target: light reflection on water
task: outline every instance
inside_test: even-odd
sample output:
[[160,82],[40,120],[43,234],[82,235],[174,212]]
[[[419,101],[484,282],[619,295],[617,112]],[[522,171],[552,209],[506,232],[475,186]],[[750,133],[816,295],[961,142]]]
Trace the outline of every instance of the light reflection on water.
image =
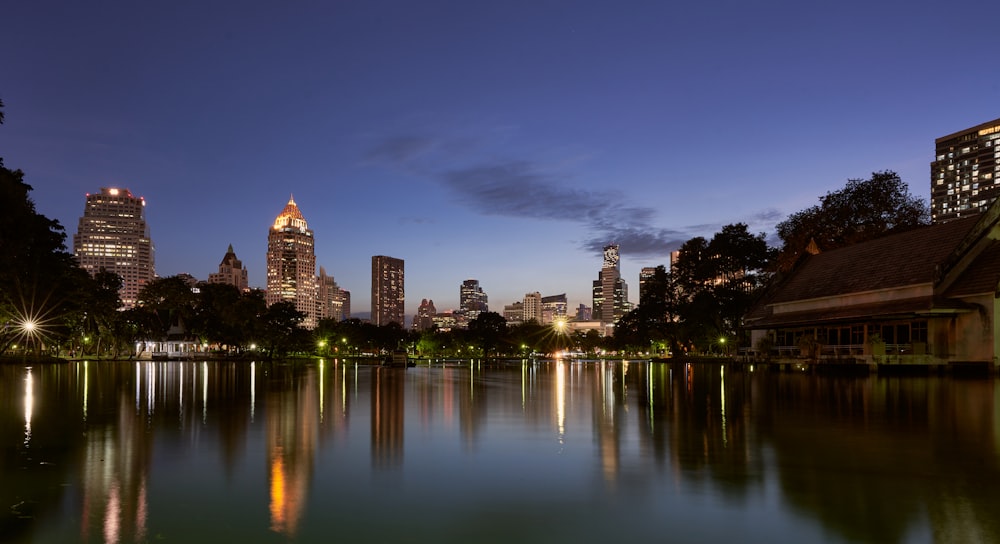
[[623,540],[905,542],[1000,541],[1000,469],[1000,389],[994,379],[955,379],[948,377],[842,377],[733,366],[605,361],[459,361],[398,369],[329,360],[305,363],[181,362],[82,363],[0,367],[0,533],[16,542],[139,541],[321,542],[336,536],[347,541],[526,542]]

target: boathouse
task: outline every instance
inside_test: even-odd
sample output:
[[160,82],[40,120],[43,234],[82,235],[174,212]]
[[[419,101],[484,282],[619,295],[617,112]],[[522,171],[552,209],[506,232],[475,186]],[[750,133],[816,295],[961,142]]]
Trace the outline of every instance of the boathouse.
[[1000,291],[1000,201],[981,214],[924,227],[825,252],[812,247],[790,271],[778,279],[743,321],[751,336],[751,352],[757,357],[846,363],[932,365],[963,363],[986,364],[996,368],[1000,351],[1000,330],[997,323]]

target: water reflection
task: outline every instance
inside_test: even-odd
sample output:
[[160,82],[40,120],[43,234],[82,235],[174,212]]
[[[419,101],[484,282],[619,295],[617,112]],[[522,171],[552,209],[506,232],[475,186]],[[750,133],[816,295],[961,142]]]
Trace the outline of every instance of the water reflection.
[[[370,367],[334,360],[306,364],[201,362],[88,363],[0,368],[0,397],[0,532],[17,542],[267,539],[267,535],[312,542],[335,532],[349,540],[393,540],[434,536],[439,541],[468,541],[488,526],[497,539],[537,540],[630,535],[645,541],[668,530],[686,540],[831,540],[875,542],[1000,540],[1000,500],[992,490],[1000,483],[1000,388],[994,379],[878,377],[860,378],[760,371],[741,367],[577,361],[495,363],[468,361],[407,369]],[[377,519],[387,509],[395,511],[394,530]],[[689,520],[727,517],[727,524],[692,524]],[[530,527],[529,539],[510,527]],[[395,474],[403,477],[371,479],[372,474]]]

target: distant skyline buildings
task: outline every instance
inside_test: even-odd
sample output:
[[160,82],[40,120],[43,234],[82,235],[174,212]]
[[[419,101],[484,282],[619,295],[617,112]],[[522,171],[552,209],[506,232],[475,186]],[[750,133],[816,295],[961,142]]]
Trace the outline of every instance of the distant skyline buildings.
[[598,275],[598,279],[593,282],[592,293],[593,307],[593,318],[605,324],[615,323],[622,316],[630,310],[631,306],[628,300],[627,283],[621,278],[619,245],[615,244],[604,246],[603,255],[603,265]]
[[241,291],[249,291],[248,272],[242,261],[237,258],[232,245],[230,244],[225,255],[219,265],[218,272],[209,274],[208,283],[217,284],[227,284],[235,286]]
[[460,287],[460,309],[464,314],[467,321],[474,320],[480,313],[489,311],[488,306],[488,297],[476,279],[466,279]]
[[391,322],[396,322],[401,326],[405,326],[405,299],[404,260],[382,255],[372,256],[371,295],[371,322],[377,326],[386,325]]
[[1000,118],[935,139],[935,160],[930,164],[931,176],[931,213],[932,223],[939,223],[980,212],[993,202],[1000,193]]
[[302,325],[308,329],[315,328],[318,318],[317,306],[318,294],[316,274],[316,263],[314,251],[314,235],[294,200],[291,196],[288,203],[275,219],[268,233],[266,302],[269,306],[281,301],[293,302],[297,311],[306,314]]
[[131,308],[136,304],[140,290],[155,278],[155,249],[145,217],[145,201],[143,197],[136,197],[129,190],[103,186],[99,193],[87,194],[84,212],[79,219],[77,232],[73,237],[73,251],[79,266],[93,276],[102,269],[117,274],[122,280],[120,296],[125,308]]

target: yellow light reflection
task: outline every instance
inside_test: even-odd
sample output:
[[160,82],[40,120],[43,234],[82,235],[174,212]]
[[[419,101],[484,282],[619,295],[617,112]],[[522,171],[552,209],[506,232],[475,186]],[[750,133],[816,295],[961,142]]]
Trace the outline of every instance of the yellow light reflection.
[[83,377],[83,407],[82,405],[83,413],[83,419],[85,422],[87,418],[88,404],[88,396],[89,386],[88,388],[89,376],[88,365],[87,361],[83,361],[84,376]]
[[725,380],[724,367],[720,367],[720,402],[721,416],[722,438],[724,448],[727,444],[726,419],[725,392]]
[[284,532],[286,528],[286,495],[285,470],[283,462],[280,453],[274,456],[271,466],[270,508],[271,522],[271,530],[278,532]]
[[24,444],[26,447],[30,445],[31,435],[31,425],[33,406],[33,380],[31,367],[27,367],[27,371],[25,381],[24,410],[25,424],[25,433]]
[[566,371],[565,364],[560,360],[556,365],[556,401],[557,423],[559,441],[560,445],[564,443],[565,427],[565,407],[566,401],[565,397],[566,387]]
[[324,417],[324,401],[325,379],[325,361],[321,359],[319,362],[319,409],[320,423],[323,423]]
[[251,422],[255,421],[254,420],[255,410],[255,389],[256,391],[255,382],[256,377],[255,366],[255,362],[252,362],[250,366],[251,371],[250,388],[250,412]]
[[202,390],[203,396],[203,423],[207,422],[207,404],[208,382],[208,367],[207,362],[202,362],[203,377]]

